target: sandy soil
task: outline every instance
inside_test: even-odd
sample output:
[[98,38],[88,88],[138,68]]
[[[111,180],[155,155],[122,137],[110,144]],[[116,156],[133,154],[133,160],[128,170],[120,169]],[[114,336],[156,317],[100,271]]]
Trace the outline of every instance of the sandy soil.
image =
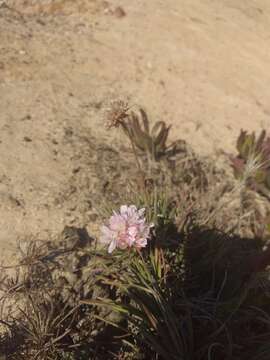
[[102,108],[111,97],[130,97],[131,103],[145,106],[151,119],[162,119],[173,125],[172,139],[181,138],[185,139],[202,155],[211,155],[222,149],[229,152],[234,150],[235,141],[240,129],[258,130],[263,127],[269,129],[270,119],[269,90],[270,78],[270,0],[151,0],[143,1],[113,0],[109,1],[87,0],[0,0],[0,180],[0,233],[1,255],[7,259],[17,240],[27,237],[43,238],[56,235],[65,225],[88,226],[90,233],[100,204],[95,196],[101,188],[100,169],[103,165],[97,150],[104,150],[103,144],[117,146],[122,140],[119,134],[105,131],[102,121]]

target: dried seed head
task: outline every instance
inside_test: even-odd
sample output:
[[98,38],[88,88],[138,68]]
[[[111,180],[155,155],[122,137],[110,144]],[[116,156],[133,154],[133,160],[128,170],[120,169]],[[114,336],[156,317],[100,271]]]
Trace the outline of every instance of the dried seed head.
[[109,129],[113,127],[119,127],[128,117],[129,116],[128,112],[130,108],[127,102],[120,100],[116,100],[112,102],[109,108],[107,109],[106,114],[106,128]]

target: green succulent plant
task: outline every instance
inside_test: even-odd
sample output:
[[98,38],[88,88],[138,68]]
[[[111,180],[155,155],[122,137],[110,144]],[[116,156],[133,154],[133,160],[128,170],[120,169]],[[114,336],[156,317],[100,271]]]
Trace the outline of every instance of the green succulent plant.
[[161,121],[156,122],[150,130],[149,120],[146,113],[143,109],[139,109],[139,115],[134,112],[130,113],[127,121],[123,124],[123,128],[125,132],[129,137],[138,150],[142,152],[147,154],[151,159],[155,160],[159,160],[162,156],[166,155],[168,148],[167,143],[170,127],[165,124],[165,122]]

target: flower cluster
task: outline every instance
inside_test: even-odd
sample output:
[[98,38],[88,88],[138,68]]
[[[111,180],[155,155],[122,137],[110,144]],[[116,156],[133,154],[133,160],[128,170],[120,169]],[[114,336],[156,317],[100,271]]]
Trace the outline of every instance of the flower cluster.
[[106,129],[110,129],[114,127],[116,128],[124,124],[125,120],[129,117],[128,112],[130,108],[127,102],[120,100],[115,100],[117,101],[112,101],[110,106],[107,110],[105,114],[106,120]]
[[145,210],[144,208],[138,210],[135,205],[128,206],[124,205],[120,207],[120,212],[113,212],[113,214],[110,218],[107,226],[103,225],[101,229],[102,235],[100,240],[102,244],[109,244],[108,252],[111,253],[114,249],[118,248],[123,249],[134,247],[140,249],[145,247],[150,236],[150,228],[154,225],[150,224],[148,225],[144,216]]

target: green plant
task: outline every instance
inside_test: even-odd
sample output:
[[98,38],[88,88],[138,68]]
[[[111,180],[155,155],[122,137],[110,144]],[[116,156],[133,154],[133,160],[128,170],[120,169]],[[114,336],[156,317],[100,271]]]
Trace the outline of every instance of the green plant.
[[[120,289],[125,294],[127,299],[125,303],[102,298],[85,302],[92,305],[106,306],[122,314],[126,317],[128,324],[126,331],[129,335],[129,346],[143,348],[147,359],[184,359],[211,359],[210,353],[215,353],[222,359],[231,354],[231,341],[227,333],[227,327],[217,312],[217,305],[215,298],[203,297],[190,297],[186,288],[185,270],[183,266],[183,256],[178,257],[177,251],[171,259],[171,253],[167,254],[161,250],[156,250],[145,258],[141,257],[133,258],[130,267],[129,273],[112,279],[102,278],[105,283]],[[231,316],[232,306],[227,313]]]
[[166,126],[165,122],[161,121],[156,122],[150,130],[149,120],[147,114],[143,109],[139,109],[139,115],[132,111],[130,113],[126,122],[123,122],[123,129],[128,136],[139,151],[146,154],[151,159],[156,161],[166,154],[168,150],[167,141],[170,129],[170,126]]
[[270,185],[270,138],[266,134],[265,130],[262,131],[258,137],[256,137],[254,132],[250,134],[242,130],[237,140],[237,145],[238,155],[235,157],[231,157],[231,161],[234,172],[236,178],[243,180],[247,185],[258,191],[262,192],[269,197]]
[[137,155],[136,150],[140,152],[142,155],[146,154],[149,161],[153,160],[157,161],[164,156],[171,154],[176,150],[177,144],[175,143],[168,145],[167,144],[168,137],[171,126],[167,126],[164,121],[157,121],[151,129],[148,117],[145,111],[141,108],[136,112],[132,111],[130,106],[124,101],[119,100],[112,103],[106,115],[107,119],[107,128],[116,127],[121,127],[130,140],[133,150]]
[[133,258],[130,268],[129,274],[110,280],[103,278],[104,282],[110,285],[119,288],[126,296],[129,302],[125,303],[114,302],[110,300],[102,299],[98,299],[94,301],[85,301],[90,305],[107,306],[124,315],[128,318],[129,323],[130,335],[134,337],[134,343],[129,345],[132,347],[137,346],[146,345],[153,351],[166,359],[181,359],[186,346],[183,341],[183,338],[178,330],[178,317],[174,314],[172,306],[169,292],[165,285],[166,268],[161,256],[151,254],[148,263],[141,257]]

